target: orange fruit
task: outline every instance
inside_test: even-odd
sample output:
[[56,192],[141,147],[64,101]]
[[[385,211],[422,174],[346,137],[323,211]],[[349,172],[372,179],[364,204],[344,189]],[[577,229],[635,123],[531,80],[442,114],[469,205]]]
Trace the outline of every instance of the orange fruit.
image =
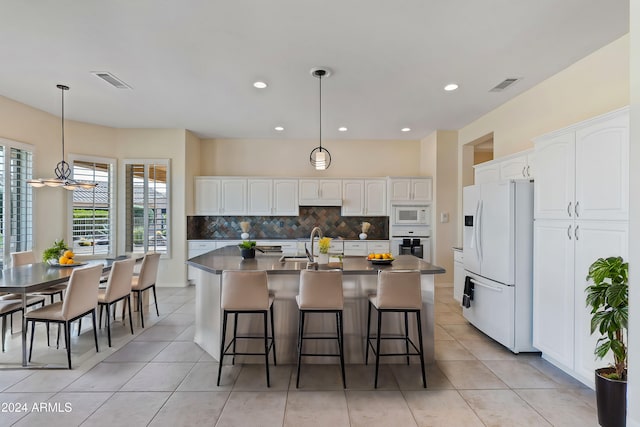
[[64,252],[63,256],[67,258],[73,258],[75,254],[70,250],[68,250]]
[[382,259],[382,254],[376,254],[375,257],[377,259]]
[[69,259],[67,257],[63,256],[62,255],[59,259],[59,264],[63,265],[67,264],[67,263]]

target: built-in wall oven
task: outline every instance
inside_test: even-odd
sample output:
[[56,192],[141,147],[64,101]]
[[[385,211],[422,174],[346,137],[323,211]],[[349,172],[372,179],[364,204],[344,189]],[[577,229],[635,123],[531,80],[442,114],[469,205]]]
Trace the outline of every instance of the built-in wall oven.
[[426,226],[408,226],[395,226],[392,228],[391,247],[391,251],[394,256],[405,254],[413,255],[426,261],[431,263],[430,227]]

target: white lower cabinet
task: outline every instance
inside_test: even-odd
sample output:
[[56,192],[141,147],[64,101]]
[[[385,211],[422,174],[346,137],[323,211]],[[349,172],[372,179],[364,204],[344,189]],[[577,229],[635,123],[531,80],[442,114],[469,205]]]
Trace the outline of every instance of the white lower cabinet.
[[367,243],[367,254],[370,253],[390,253],[390,245],[388,241],[370,241],[368,242]]
[[534,244],[533,343],[550,361],[588,386],[594,388],[594,371],[596,367],[606,365],[607,361],[597,361],[594,352],[599,335],[590,333],[590,312],[586,306],[586,295],[585,290],[588,285],[586,278],[589,267],[599,257],[621,256],[626,259],[628,252],[628,225],[626,221],[582,221],[560,220],[536,220],[534,226]]
[[464,265],[464,259],[462,250],[453,249],[454,261],[454,274],[453,293],[453,297],[457,302],[461,303],[463,295],[465,278]]
[[[216,241],[204,240],[193,240],[188,242],[188,252],[187,259],[189,259],[206,253],[215,249],[219,246]],[[194,280],[195,276],[195,268],[190,266],[187,269],[187,277],[188,281]]]
[[344,256],[364,256],[368,255],[367,242],[365,241],[344,241]]

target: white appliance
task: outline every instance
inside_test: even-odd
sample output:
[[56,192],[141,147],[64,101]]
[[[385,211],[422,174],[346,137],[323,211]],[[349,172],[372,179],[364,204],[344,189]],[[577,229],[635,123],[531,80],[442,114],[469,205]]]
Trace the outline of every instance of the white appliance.
[[392,206],[392,225],[430,226],[430,206],[423,205],[421,206]]
[[473,289],[469,291],[465,283],[465,294],[472,292],[473,297],[468,308],[463,303],[463,315],[473,325],[515,353],[537,350],[532,346],[532,275],[533,253],[533,182],[521,180],[510,180],[493,182],[465,187],[463,191],[464,239],[463,251],[465,278]]

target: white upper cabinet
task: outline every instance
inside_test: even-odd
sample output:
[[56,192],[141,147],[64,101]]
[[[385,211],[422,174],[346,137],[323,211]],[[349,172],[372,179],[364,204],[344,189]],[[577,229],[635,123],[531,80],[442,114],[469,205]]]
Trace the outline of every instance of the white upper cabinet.
[[244,215],[247,211],[247,178],[211,177],[195,177],[195,215]]
[[364,180],[352,179],[342,181],[342,192],[343,196],[342,211],[342,216],[382,216],[386,215],[386,180],[382,179]]
[[247,179],[248,199],[248,215],[264,216],[271,215],[272,211],[273,189],[273,179]]
[[298,179],[274,179],[273,184],[273,215],[296,216],[299,214],[298,192]]
[[527,150],[512,155],[482,163],[474,166],[474,184],[481,184],[489,182],[494,182],[499,180],[520,179],[534,179],[533,168],[534,154],[533,150]]
[[432,178],[391,178],[388,185],[390,202],[406,202],[431,203],[432,199]]
[[286,216],[291,216],[298,215],[298,180],[294,179],[249,178],[247,181],[248,195],[248,215],[263,216],[281,215]]
[[318,179],[299,179],[299,204],[309,206],[340,206],[342,203],[342,180],[336,179],[316,180]]
[[577,219],[597,219],[624,220],[628,219],[629,167],[628,155],[629,151],[629,120],[628,113],[598,120],[576,131],[575,152],[576,163],[575,172],[575,204],[574,209]]
[[500,180],[500,164],[494,160],[489,162],[485,162],[474,166],[474,184],[477,185]]
[[194,197],[195,199],[195,215],[220,215],[220,180],[215,177],[204,177],[195,177],[194,183],[195,187]]
[[247,180],[243,178],[222,178],[220,187],[221,199],[221,215],[245,215],[247,212]]
[[535,214],[536,218],[557,218],[623,220],[628,219],[628,153],[629,149],[628,110],[619,110],[561,131],[536,139],[536,169]]

